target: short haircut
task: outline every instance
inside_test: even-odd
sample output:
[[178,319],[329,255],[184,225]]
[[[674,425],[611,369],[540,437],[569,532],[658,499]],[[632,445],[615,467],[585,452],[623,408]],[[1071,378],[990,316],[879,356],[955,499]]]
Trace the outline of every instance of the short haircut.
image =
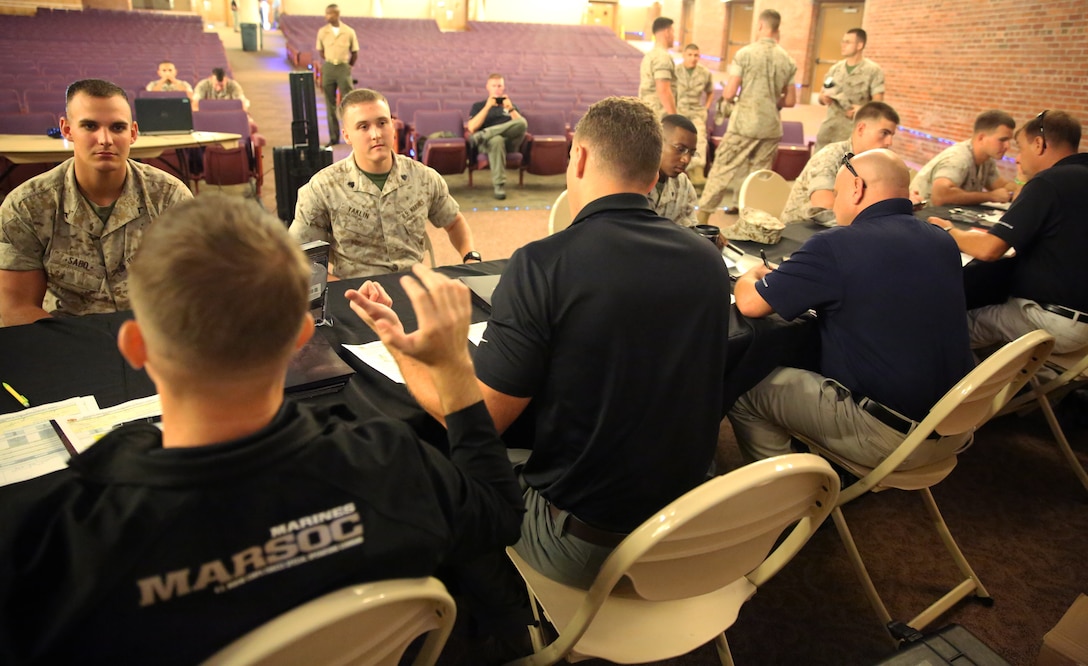
[[308,307],[311,265],[282,223],[253,202],[211,192],[171,208],[147,229],[129,271],[129,293],[139,323],[146,328],[145,335],[161,341],[157,349],[166,359],[198,372],[221,373],[259,368],[290,355]]
[[898,125],[900,122],[900,118],[897,112],[889,105],[883,102],[877,101],[872,101],[862,106],[855,114],[854,121],[855,126],[862,121],[874,119],[881,119],[890,121]]
[[974,123],[973,130],[974,133],[984,132],[990,133],[1002,126],[1015,129],[1016,125],[1015,121],[1011,115],[1001,110],[987,110],[978,115]]
[[770,9],[765,9],[759,15],[759,21],[776,33],[779,29],[781,21],[781,15],[776,10]]
[[852,28],[845,33],[848,34],[852,34],[856,35],[858,40],[863,44],[867,44],[867,34],[865,30],[861,28]]
[[674,24],[674,22],[671,18],[663,17],[657,17],[652,24],[652,33],[655,34],[668,28]]
[[366,88],[357,88],[342,97],[341,101],[337,110],[339,117],[343,118],[345,112],[348,107],[354,105],[372,102],[385,102],[388,107],[389,104],[387,98],[380,93],[374,90]]
[[494,72],[490,74],[489,74],[487,78],[488,81],[497,79],[501,79],[504,80],[504,76],[500,73]]
[[225,77],[225,73],[224,69],[220,67],[212,68],[212,73],[218,81],[222,82]]
[[66,90],[66,109],[76,94],[82,93],[92,97],[101,98],[107,98],[116,96],[120,96],[128,103],[129,99],[125,90],[113,83],[102,79],[84,79],[73,82]]
[[679,114],[668,114],[662,118],[662,125],[665,130],[670,130],[674,128],[679,128],[697,135],[697,129],[694,123],[688,118]]
[[1082,135],[1082,127],[1079,120],[1066,112],[1058,110],[1047,110],[1034,118],[1026,123],[1017,131],[1017,135],[1022,133],[1030,137],[1042,136],[1048,144],[1066,145],[1074,150],[1078,150]]
[[614,177],[626,182],[640,182],[652,180],[659,170],[663,139],[662,128],[650,107],[636,98],[628,97],[609,97],[592,104],[577,124],[575,131],[575,139],[591,144],[599,157],[601,166]]
[[693,43],[689,43],[689,44],[685,46],[683,50],[685,51],[692,50],[696,50],[696,51],[700,50],[700,48],[697,44]]
[[165,64],[175,65],[174,61],[167,59],[159,62],[157,67],[160,67]]
[[327,12],[331,10],[339,10],[339,8],[337,4],[330,4],[325,7],[325,12]]

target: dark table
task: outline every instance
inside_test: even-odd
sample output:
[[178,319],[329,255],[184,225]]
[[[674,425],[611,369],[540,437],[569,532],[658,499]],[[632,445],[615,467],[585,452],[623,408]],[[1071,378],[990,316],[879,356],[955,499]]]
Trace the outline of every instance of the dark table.
[[[121,323],[132,317],[130,311],[73,318],[46,319],[29,325],[0,328],[0,377],[28,397],[33,406],[81,395],[94,395],[102,408],[155,393],[154,387],[145,372],[131,369],[116,350],[116,336]],[[408,422],[423,439],[444,450],[447,446],[444,428],[421,409],[403,385],[396,384],[342,349],[340,344],[363,344],[378,338],[352,311],[343,295],[347,289],[359,287],[363,278],[329,283],[329,312],[334,324],[317,328],[357,372],[339,393],[302,399],[310,405],[344,401],[362,417],[384,415]],[[727,344],[728,373],[725,380],[728,405],[778,365],[800,365],[813,358],[814,326],[807,320],[787,322],[776,316],[753,321],[742,316],[733,307],[728,340],[706,344]],[[388,291],[407,330],[413,330],[418,322],[399,283],[400,273],[373,277]],[[530,448],[533,413],[531,406],[503,437],[510,446]],[[478,264],[442,267],[439,271],[452,277],[501,273],[506,259]],[[5,392],[0,392],[0,413],[15,411],[21,406]],[[484,321],[489,316],[487,310],[473,302],[473,321]]]

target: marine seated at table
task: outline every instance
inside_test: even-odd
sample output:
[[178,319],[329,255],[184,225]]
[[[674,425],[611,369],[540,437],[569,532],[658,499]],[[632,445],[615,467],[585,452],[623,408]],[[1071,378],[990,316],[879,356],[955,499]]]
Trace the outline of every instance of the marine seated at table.
[[928,200],[930,204],[937,206],[956,204],[974,205],[990,202],[1007,203],[1013,200],[1018,189],[1016,183],[999,174],[996,161],[1003,158],[1009,146],[1016,123],[1010,114],[1000,110],[990,110],[979,114],[974,123],[972,137],[968,140],[952,145],[930,160],[916,175],[910,185],[912,199],[917,202]]

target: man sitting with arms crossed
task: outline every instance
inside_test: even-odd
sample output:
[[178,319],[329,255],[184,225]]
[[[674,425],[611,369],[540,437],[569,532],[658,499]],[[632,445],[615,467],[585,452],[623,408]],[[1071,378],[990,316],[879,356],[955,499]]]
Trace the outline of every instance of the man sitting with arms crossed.
[[[728,414],[745,462],[790,453],[790,431],[816,439],[836,453],[865,466],[875,466],[892,452],[932,407],[973,365],[968,343],[962,273],[958,252],[949,238],[914,217],[908,195],[909,174],[901,159],[890,151],[881,149],[845,158],[836,179],[834,210],[839,226],[814,236],[777,268],[756,267],[738,279],[735,290],[737,308],[747,317],[764,317],[775,312],[788,320],[815,308],[821,343],[819,373],[781,366],[739,399]],[[904,463],[903,469],[925,465],[963,446],[958,437],[923,446]]]
[[138,134],[125,91],[104,80],[90,79],[73,82],[67,90],[66,116],[59,120],[62,133],[72,146],[75,155],[51,170],[29,180],[14,189],[0,205],[0,318],[4,325],[25,324],[51,315],[44,308],[47,289],[57,298],[56,314],[79,315],[129,309],[127,270],[147,228],[163,211],[193,195],[178,179],[158,169],[127,159]]
[[1044,112],[1021,127],[1015,136],[1020,149],[1018,165],[1029,180],[1001,220],[986,233],[960,231],[946,220],[934,217],[929,220],[948,231],[963,252],[984,261],[994,261],[1003,257],[1010,247],[1016,250],[1010,297],[1005,303],[978,308],[968,313],[972,346],[987,347],[1011,341],[1030,331],[1044,329],[1056,338],[1054,353],[1068,353],[1088,345],[1088,263],[1088,226],[1085,222],[1085,212],[1088,208],[1088,154],[1077,153],[1081,137],[1081,122],[1066,112],[1054,110]]
[[795,223],[814,218],[821,222],[834,222],[834,213],[832,209],[835,199],[833,188],[844,155],[848,153],[855,154],[878,148],[890,149],[900,118],[893,108],[882,102],[871,102],[861,107],[854,115],[854,129],[849,139],[827,145],[812,157],[794,183],[791,190],[780,220],[787,224]]
[[384,418],[361,420],[341,405],[314,409],[283,398],[285,374],[291,355],[315,333],[308,311],[310,265],[279,221],[242,199],[211,194],[178,207],[150,230],[130,272],[135,320],[122,324],[117,345],[130,365],[147,370],[162,398],[162,430],[150,424],[123,425],[74,458],[66,470],[0,489],[0,663],[75,663],[88,657],[103,663],[197,663],[239,636],[301,603],[348,585],[388,578],[428,576],[438,568],[514,542],[523,509],[520,490],[482,399],[465,343],[471,311],[468,289],[421,266],[402,282],[418,317],[419,329],[410,335],[383,336],[384,341],[417,362],[433,383],[450,432],[450,460],[422,441],[404,423]]
[[686,169],[696,153],[697,140],[698,136],[694,125],[687,117],[677,114],[669,114],[662,119],[663,133],[663,143],[657,183],[649,195],[650,205],[658,215],[669,219],[682,226],[691,227],[696,224],[694,206],[698,199],[693,185],[686,173]]
[[[719,253],[707,240],[655,214],[646,201],[660,164],[661,125],[648,106],[633,98],[611,97],[593,104],[576,127],[567,174],[568,199],[574,219],[568,229],[515,251],[494,293],[491,317],[475,358],[480,387],[498,429],[503,432],[532,402],[535,409],[533,450],[524,467],[527,507],[517,551],[543,573],[559,581],[587,587],[612,549],[631,531],[663,506],[705,480],[713,455],[723,408],[725,355],[730,309],[728,273]],[[408,385],[423,407],[440,417],[433,386],[417,362],[393,350]],[[374,318],[396,320],[386,297],[368,299],[363,294],[352,300]],[[500,568],[494,577],[498,586],[505,570]]]
[[481,257],[474,249],[472,233],[445,181],[435,170],[411,159],[395,155],[395,131],[387,99],[377,91],[357,88],[344,96],[339,110],[343,123],[343,137],[353,150],[348,157],[320,171],[299,190],[294,220],[290,228],[291,234],[301,243],[317,240],[331,242],[330,273],[337,278],[356,277],[403,271],[423,260],[427,220],[446,232],[452,244],[464,261],[480,261]]
[[996,161],[1004,156],[1012,139],[1015,121],[1008,113],[998,110],[989,110],[976,117],[972,138],[949,147],[930,160],[915,177],[910,185],[911,195],[916,201],[929,200],[931,205],[940,206],[954,204],[976,205],[988,202],[1007,203],[1015,197],[1015,184],[1001,176],[998,171]]
[[505,199],[506,165],[506,156],[508,152],[515,152],[520,148],[528,127],[527,122],[518,109],[506,94],[504,78],[501,74],[494,73],[489,76],[486,84],[487,98],[473,104],[466,127],[472,134],[473,145],[487,153],[494,187],[494,195],[496,199]]

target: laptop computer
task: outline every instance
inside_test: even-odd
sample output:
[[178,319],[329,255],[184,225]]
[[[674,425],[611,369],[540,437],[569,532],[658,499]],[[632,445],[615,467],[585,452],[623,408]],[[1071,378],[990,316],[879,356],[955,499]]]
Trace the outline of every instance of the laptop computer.
[[148,97],[150,98],[135,98],[135,114],[140,134],[149,135],[185,134],[193,132],[193,123],[191,101],[185,97]]

